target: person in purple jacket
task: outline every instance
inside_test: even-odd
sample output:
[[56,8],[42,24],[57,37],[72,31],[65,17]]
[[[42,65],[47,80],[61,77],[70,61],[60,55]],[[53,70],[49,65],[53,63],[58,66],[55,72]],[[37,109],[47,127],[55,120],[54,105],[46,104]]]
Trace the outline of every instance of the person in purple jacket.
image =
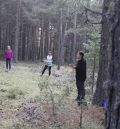
[[6,61],[6,68],[7,70],[11,70],[11,60],[13,57],[13,52],[10,46],[7,46],[7,48],[4,53],[4,54]]

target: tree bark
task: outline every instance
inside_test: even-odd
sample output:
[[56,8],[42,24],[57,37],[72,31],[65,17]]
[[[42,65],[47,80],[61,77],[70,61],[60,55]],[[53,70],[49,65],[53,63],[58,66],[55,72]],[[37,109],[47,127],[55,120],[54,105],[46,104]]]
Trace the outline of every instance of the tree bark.
[[15,53],[14,51],[15,58],[15,62],[19,61],[18,60],[18,51],[19,43],[20,29],[20,10],[21,4],[21,0],[18,0],[16,1],[17,5],[16,18],[16,25],[15,38]]
[[109,56],[108,52],[109,44],[109,23],[106,16],[107,12],[108,12],[109,6],[110,1],[108,0],[104,0],[103,9],[103,13],[104,15],[102,17],[102,28],[101,41],[100,46],[99,61],[99,69],[97,83],[95,93],[93,99],[93,104],[101,105],[101,104],[105,97],[105,93],[103,87],[104,83],[107,79],[108,75],[108,65],[109,61],[108,63]]
[[74,21],[74,30],[75,28],[74,33],[74,39],[73,43],[74,41],[72,48],[72,63],[75,63],[76,61],[75,55],[76,53],[76,48],[77,42],[76,44],[77,35],[76,31],[77,23],[77,12],[75,12]]
[[62,59],[61,61],[62,55],[61,50],[62,46],[62,42],[63,34],[62,36],[63,30],[63,18],[62,14],[63,16],[63,11],[61,7],[60,16],[60,31],[59,40],[58,44],[59,42],[58,47],[58,60],[57,58],[58,62],[58,67],[57,68],[59,71],[62,64]]
[[[111,58],[110,59],[109,72],[109,76],[107,85],[105,87],[107,95],[108,103],[107,111],[106,114],[105,129],[120,129],[120,0],[116,0],[112,1],[112,9],[110,6],[107,20],[108,19],[110,23],[110,35],[109,37],[111,41],[111,47],[112,47],[110,51]],[[111,4],[110,5],[111,7]]]
[[92,96],[94,94],[94,90],[95,80],[95,75],[96,63],[96,55],[94,55],[93,59],[94,57],[93,62],[92,77]]

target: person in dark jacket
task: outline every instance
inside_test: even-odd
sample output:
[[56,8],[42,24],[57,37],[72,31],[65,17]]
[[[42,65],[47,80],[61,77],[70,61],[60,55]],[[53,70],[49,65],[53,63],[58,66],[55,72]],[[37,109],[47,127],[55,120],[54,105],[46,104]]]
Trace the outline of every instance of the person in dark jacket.
[[84,53],[81,51],[77,53],[77,64],[76,65],[72,65],[73,69],[74,67],[76,71],[76,83],[78,94],[77,98],[75,99],[78,101],[80,101],[85,98],[85,89],[84,85],[86,78],[86,60],[84,58]]

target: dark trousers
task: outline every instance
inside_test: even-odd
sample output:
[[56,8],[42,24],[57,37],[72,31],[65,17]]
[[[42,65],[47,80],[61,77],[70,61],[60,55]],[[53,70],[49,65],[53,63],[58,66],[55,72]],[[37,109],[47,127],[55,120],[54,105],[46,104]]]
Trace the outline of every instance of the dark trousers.
[[77,100],[80,100],[85,98],[85,92],[84,81],[76,81],[77,89],[78,93]]
[[49,66],[45,65],[44,70],[43,68],[42,75],[43,75],[48,68],[49,71],[49,77],[51,74],[51,66]]
[[11,59],[6,59],[6,69],[12,70],[11,69]]

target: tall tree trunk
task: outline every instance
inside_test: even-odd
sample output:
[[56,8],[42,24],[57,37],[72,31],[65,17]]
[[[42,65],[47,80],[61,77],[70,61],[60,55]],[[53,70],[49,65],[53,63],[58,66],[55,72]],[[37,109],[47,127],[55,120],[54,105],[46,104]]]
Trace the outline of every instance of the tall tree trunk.
[[109,76],[107,85],[105,86],[107,94],[108,104],[106,115],[105,128],[106,129],[120,129],[120,0],[115,0],[110,3],[109,11],[108,15],[110,16],[107,18],[110,22],[110,34],[112,34],[108,37],[111,39],[111,47],[112,47],[110,51],[111,58],[110,59]]
[[21,0],[16,0],[17,5],[16,18],[16,25],[15,38],[15,53],[14,51],[15,58],[15,62],[19,61],[18,60],[18,51],[19,43],[20,29],[20,10],[21,4]]
[[62,42],[63,34],[62,36],[63,30],[63,15],[62,17],[63,13],[62,9],[61,7],[60,16],[60,33],[59,40],[58,44],[59,42],[58,47],[58,65],[57,69],[60,70],[60,67],[62,63],[61,57],[62,59],[61,54],[61,50]]
[[51,17],[49,16],[48,20],[49,18],[48,26],[48,51],[49,51],[53,50],[51,48],[51,35],[50,31],[51,23]]
[[110,0],[109,2],[109,0],[104,0],[103,9],[102,24],[102,30],[101,41],[100,46],[99,61],[99,69],[97,82],[96,89],[93,100],[93,104],[95,104],[100,105],[104,99],[105,97],[105,93],[103,87],[104,83],[106,80],[108,76],[108,60],[109,56],[108,52],[109,42],[109,25],[106,15],[108,11],[109,7]]
[[95,79],[95,75],[96,63],[96,56],[95,53],[93,59],[94,57],[93,62],[92,77],[92,96],[94,92]]
[[77,36],[76,30],[77,24],[77,12],[75,12],[74,21],[74,39],[72,49],[72,63],[75,63],[76,62],[75,58],[76,60],[75,56],[76,50],[76,44],[77,46],[76,42]]
[[[62,19],[63,15],[62,17],[63,13],[62,15],[63,12],[61,8],[61,17],[60,30],[60,42],[58,50],[59,48],[59,55],[58,53],[59,56],[58,61],[59,59],[58,64],[58,69],[59,71],[60,67],[64,62],[64,57],[65,51],[64,50],[66,38],[66,33],[65,33],[67,29],[68,25],[68,21],[67,18],[64,26],[63,24],[63,17]],[[69,8],[68,6],[67,16],[69,17]],[[63,28],[64,27],[64,30]]]

